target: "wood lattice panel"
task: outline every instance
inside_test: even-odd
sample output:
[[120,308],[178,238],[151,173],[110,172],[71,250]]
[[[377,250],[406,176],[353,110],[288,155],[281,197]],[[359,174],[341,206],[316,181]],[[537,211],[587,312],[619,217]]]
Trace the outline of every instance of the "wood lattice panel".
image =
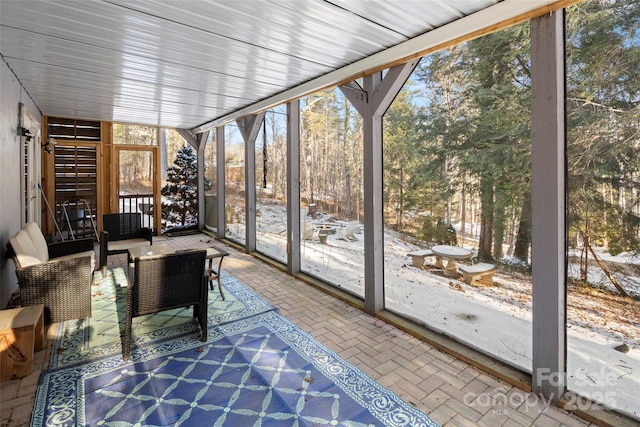
[[99,121],[90,121],[53,117],[48,118],[48,136],[58,140],[72,140],[95,141],[100,141],[101,137],[101,127]]
[[[97,146],[63,145],[55,145],[55,183],[56,217],[60,228],[68,233],[70,228],[77,237],[88,236],[94,232],[93,225],[91,219],[95,220],[97,201]],[[63,207],[67,209],[68,222],[65,216]]]

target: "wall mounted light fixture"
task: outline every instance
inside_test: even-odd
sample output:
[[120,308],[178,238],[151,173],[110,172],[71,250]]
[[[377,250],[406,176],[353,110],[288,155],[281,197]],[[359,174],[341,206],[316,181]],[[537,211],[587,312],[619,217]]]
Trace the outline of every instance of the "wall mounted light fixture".
[[43,144],[41,144],[45,152],[50,153],[52,152],[52,147],[56,145],[57,141],[53,138],[51,137],[47,139],[47,141]]
[[31,133],[30,129],[28,129],[24,127],[20,127],[20,135],[25,137],[28,140],[26,141],[31,141],[34,135]]

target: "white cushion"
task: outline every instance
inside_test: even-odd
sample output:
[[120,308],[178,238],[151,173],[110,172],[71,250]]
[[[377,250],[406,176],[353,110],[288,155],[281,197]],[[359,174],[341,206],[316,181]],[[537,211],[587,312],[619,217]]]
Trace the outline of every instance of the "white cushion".
[[41,261],[29,235],[26,231],[20,230],[18,233],[10,238],[11,245],[16,255],[16,260],[19,265],[15,267],[23,268],[31,265],[40,264]]
[[46,262],[49,260],[49,256],[47,244],[45,239],[38,225],[34,222],[30,222],[23,227],[29,235],[41,262]]

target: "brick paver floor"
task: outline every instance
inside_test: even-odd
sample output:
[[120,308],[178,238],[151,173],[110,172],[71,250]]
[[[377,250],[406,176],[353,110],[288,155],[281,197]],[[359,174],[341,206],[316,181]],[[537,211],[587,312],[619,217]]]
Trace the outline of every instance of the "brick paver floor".
[[[428,414],[442,426],[587,426],[589,423],[559,408],[546,405],[534,396],[511,386],[453,357],[406,333],[276,269],[253,257],[228,247],[230,254],[224,261],[222,268],[277,307],[280,313],[312,335],[318,340],[411,404]],[[55,324],[48,331],[48,344],[46,349],[36,354],[32,374],[22,379],[0,383],[0,426],[29,426],[39,376],[42,369],[47,367],[54,335]],[[167,239],[169,243],[179,248],[202,247],[214,241],[207,235],[194,235]],[[125,254],[108,258],[110,266],[125,265]]]

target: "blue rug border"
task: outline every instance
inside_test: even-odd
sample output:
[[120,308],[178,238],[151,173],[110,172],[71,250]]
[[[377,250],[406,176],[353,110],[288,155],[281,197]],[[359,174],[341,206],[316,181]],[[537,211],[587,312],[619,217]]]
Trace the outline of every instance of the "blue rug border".
[[[423,412],[411,405],[391,390],[381,385],[360,369],[321,343],[317,339],[277,312],[270,312],[255,316],[255,320],[263,321],[271,327],[279,337],[324,375],[338,385],[342,391],[372,413],[377,418],[387,426],[440,427]],[[254,319],[247,319],[240,321],[221,326],[223,330],[239,328]],[[369,399],[362,399],[365,394]],[[341,370],[335,369],[339,365]]]

